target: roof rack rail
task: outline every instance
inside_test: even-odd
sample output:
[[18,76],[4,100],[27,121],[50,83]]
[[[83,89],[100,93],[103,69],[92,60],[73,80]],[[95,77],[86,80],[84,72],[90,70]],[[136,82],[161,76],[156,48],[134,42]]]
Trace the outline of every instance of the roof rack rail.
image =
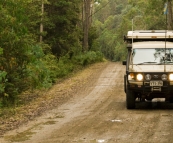
[[173,43],[173,30],[137,30],[133,31],[128,31],[127,36],[124,36],[124,41],[131,43],[133,42],[131,41],[135,42],[142,41],[166,41],[164,40],[168,41],[172,41]]

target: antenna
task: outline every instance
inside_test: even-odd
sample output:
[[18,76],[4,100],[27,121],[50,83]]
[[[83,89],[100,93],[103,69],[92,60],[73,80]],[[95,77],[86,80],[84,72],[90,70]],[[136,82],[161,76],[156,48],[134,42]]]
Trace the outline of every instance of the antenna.
[[134,23],[132,18],[132,48],[133,46],[133,29],[134,31],[133,25]]
[[[133,30],[134,30],[133,26],[134,22],[133,21],[133,17],[132,20],[132,49],[133,47]],[[133,61],[132,63],[132,69],[133,67]]]
[[165,51],[164,64],[164,72],[166,72],[165,58],[166,56],[166,45],[167,39],[166,41],[167,33],[167,21],[168,7],[168,0],[167,1],[165,4],[165,10],[164,14],[166,15],[166,19],[165,32]]
[[[167,37],[167,28],[165,29],[165,56],[164,56],[164,72],[166,72],[165,58],[166,59],[166,42],[167,42],[166,37]],[[166,26],[166,27],[168,27]],[[167,17],[167,16],[166,16]],[[166,25],[167,25],[167,24]]]

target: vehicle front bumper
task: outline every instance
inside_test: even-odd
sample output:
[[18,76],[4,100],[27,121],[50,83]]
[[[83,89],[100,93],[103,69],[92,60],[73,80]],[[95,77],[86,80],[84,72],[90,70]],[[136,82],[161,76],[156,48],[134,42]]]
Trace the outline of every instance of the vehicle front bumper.
[[147,93],[148,91],[148,93],[153,92],[160,92],[164,93],[173,92],[173,82],[167,81],[163,81],[163,86],[150,86],[150,82],[146,82],[144,81],[140,82],[128,81],[127,86],[128,90],[131,90],[137,92],[143,92]]

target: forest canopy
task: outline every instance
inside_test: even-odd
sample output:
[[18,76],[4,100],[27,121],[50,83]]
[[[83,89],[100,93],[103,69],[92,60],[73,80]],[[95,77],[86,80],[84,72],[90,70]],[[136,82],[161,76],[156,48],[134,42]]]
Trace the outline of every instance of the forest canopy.
[[[125,46],[123,40],[123,36],[126,35],[127,31],[132,30],[166,30],[164,29],[172,30],[173,23],[172,16],[172,0],[167,1],[165,0],[130,0],[95,0],[95,13],[93,16],[93,25],[97,28],[97,32],[99,33],[98,41],[99,41],[100,48],[101,50],[108,59],[115,61],[120,61],[126,58],[126,51]],[[168,13],[166,16],[164,13],[164,9],[166,1],[168,4]]]

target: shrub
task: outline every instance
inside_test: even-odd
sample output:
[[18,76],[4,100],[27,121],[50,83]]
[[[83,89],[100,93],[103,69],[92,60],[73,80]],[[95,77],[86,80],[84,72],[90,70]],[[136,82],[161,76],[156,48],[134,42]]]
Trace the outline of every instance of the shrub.
[[75,57],[74,58],[75,63],[80,64],[78,65],[86,66],[86,65],[101,61],[103,61],[103,54],[100,52],[89,51],[89,52],[84,53],[79,55]]

